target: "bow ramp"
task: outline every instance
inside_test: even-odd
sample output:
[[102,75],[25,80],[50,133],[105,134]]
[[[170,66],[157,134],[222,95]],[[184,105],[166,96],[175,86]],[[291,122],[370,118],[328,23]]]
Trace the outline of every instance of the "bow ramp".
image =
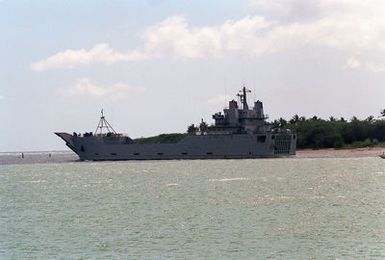
[[66,145],[77,154],[76,149],[73,142],[72,135],[69,134],[64,132],[55,132],[55,134],[65,141]]

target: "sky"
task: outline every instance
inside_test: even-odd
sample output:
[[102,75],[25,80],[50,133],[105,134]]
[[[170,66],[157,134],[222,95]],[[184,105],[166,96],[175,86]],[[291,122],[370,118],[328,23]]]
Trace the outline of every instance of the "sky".
[[212,123],[211,115],[223,109],[244,84],[254,92],[249,95],[249,102],[260,100],[264,102],[265,113],[273,120],[281,117],[289,119],[296,114],[307,117],[343,117],[348,119],[354,116],[363,119],[371,115],[378,117],[385,104],[385,0],[196,0],[104,0],[64,1],[0,0],[0,113],[1,119],[0,152],[27,151],[67,150],[65,145],[53,132],[94,132],[99,120],[101,108],[116,131],[125,133],[134,138],[172,132],[185,132],[189,124],[204,121]]

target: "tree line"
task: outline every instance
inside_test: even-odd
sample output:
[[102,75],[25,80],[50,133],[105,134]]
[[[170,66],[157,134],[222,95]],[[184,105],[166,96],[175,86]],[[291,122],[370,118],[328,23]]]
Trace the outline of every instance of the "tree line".
[[[275,120],[271,123],[274,128],[289,129],[297,134],[297,148],[354,148],[370,146],[385,142],[385,120],[381,119],[377,119],[373,116],[370,116],[365,119],[361,120],[356,117],[346,120],[344,117],[336,118],[332,116],[325,120],[316,116],[310,118],[306,118],[303,116],[294,115],[289,121],[282,118]],[[381,111],[381,115],[385,117],[385,110]]]

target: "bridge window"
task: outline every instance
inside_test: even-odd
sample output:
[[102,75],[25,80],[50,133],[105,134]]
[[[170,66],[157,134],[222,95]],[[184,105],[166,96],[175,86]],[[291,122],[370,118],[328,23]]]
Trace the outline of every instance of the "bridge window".
[[262,136],[258,136],[257,138],[257,142],[262,142],[262,143],[266,141],[266,136],[264,135]]

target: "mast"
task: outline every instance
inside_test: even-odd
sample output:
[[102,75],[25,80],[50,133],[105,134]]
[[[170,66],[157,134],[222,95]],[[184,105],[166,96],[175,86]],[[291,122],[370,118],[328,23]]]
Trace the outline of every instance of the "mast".
[[241,102],[243,106],[243,110],[248,110],[249,108],[248,109],[247,98],[247,93],[251,93],[251,90],[247,89],[246,88],[244,84],[243,87],[240,91],[241,94],[238,93],[237,95],[240,99],[240,103]]
[[106,130],[107,133],[111,133],[116,134],[116,132],[113,128],[105,118],[104,116],[103,109],[101,111],[101,115],[100,120],[94,134],[97,135],[99,133],[101,136],[103,133],[103,129],[107,129]]

